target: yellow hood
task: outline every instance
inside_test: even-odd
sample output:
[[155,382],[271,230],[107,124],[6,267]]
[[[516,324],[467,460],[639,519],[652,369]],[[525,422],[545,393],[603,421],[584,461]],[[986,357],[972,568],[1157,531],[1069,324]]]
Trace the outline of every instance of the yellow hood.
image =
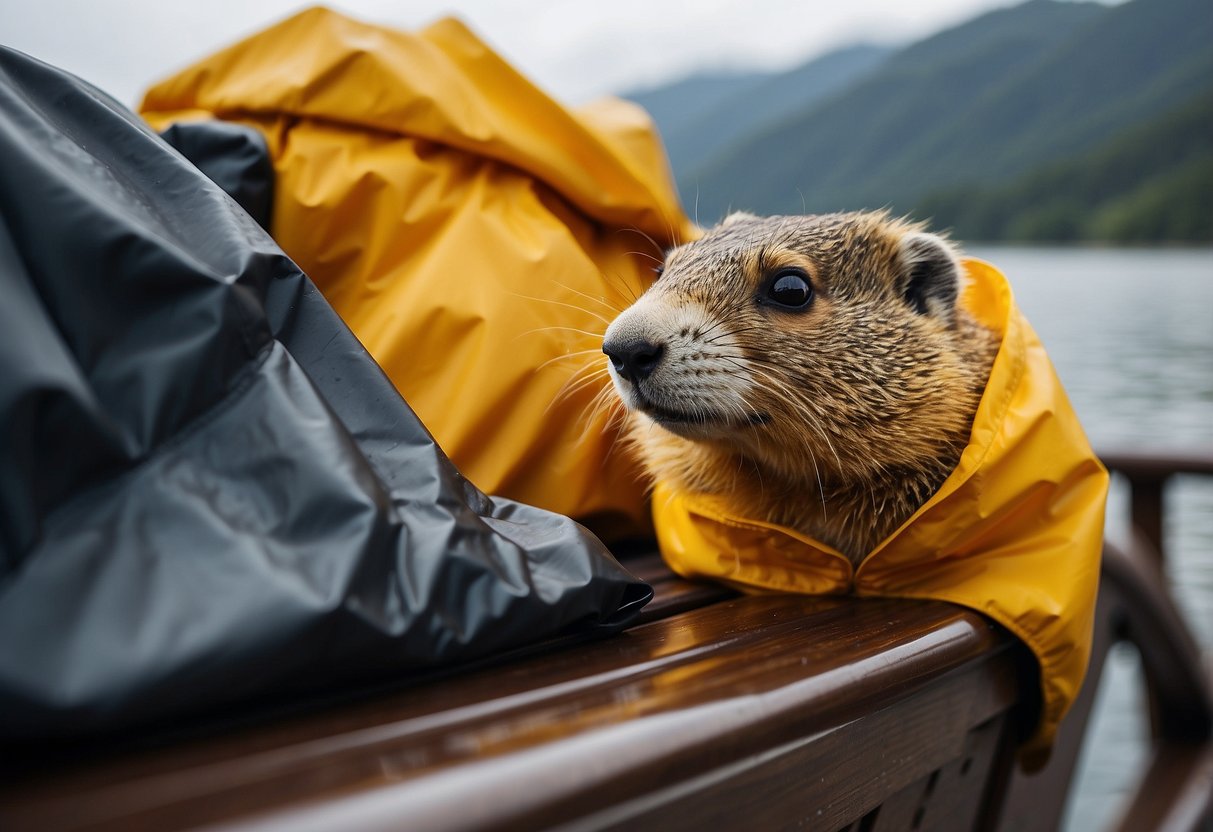
[[694,230],[678,205],[659,140],[646,114],[623,101],[605,100],[573,112],[535,88],[456,20],[443,20],[415,34],[374,27],[321,8],[308,10],[198,63],[150,89],[140,110],[157,129],[183,119],[222,118],[255,126],[268,138],[276,176],[272,233],[280,245],[310,276],[397,386],[460,470],[481,489],[574,516],[608,537],[644,533],[652,527],[638,468],[625,454],[613,452],[616,431],[605,410],[587,418],[606,373],[597,332],[652,281],[651,269],[667,247],[686,241]]
[[1108,475],[1091,449],[1039,339],[1015,305],[1008,285],[997,269],[978,261],[966,262],[970,281],[962,302],[983,323],[1002,334],[1002,343],[960,464],[931,499],[853,569],[847,558],[829,546],[785,528],[732,515],[718,500],[657,485],[652,501],[662,554],[674,570],[688,577],[708,577],[744,587],[781,591],[940,599],[967,606],[993,618],[1030,646],[1040,664],[1044,710],[1031,748],[1046,748],[1081,685],[1088,662],[1099,568]]

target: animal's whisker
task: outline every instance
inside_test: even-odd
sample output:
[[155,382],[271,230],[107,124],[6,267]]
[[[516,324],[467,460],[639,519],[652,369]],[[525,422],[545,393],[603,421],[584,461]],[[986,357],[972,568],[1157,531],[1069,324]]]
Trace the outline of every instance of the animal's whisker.
[[664,247],[662,246],[647,233],[641,229],[634,227],[621,228],[617,233],[632,233],[642,237],[650,243],[655,251],[660,252],[664,252]]
[[589,337],[598,340],[602,339],[602,333],[597,332],[566,325],[550,325],[548,326],[535,328],[519,334],[514,340],[528,336],[546,332],[557,331],[563,331],[570,332]]
[[[594,358],[602,355],[601,350],[597,349],[588,349],[576,351],[553,357],[539,364],[535,369],[536,372],[540,371],[553,364],[574,359],[583,358]],[[587,366],[592,366],[598,362],[586,362]]]
[[553,281],[554,284],[565,290],[573,293],[588,300],[599,304],[604,307],[607,311],[616,315],[623,311],[623,308],[610,303],[604,298],[597,297],[557,281]]
[[635,256],[645,257],[660,265],[664,262],[664,259],[649,253],[637,250],[628,250],[627,254]]
[[535,297],[513,292],[507,293],[518,298],[541,303],[546,303],[574,310],[597,319],[605,325],[610,325],[610,319],[592,311],[569,303],[549,298],[545,298]]
[[603,278],[607,286],[623,299],[625,307],[635,303],[639,296],[632,282],[616,273],[608,273],[600,270],[600,274]]
[[574,373],[556,393],[545,409],[545,413],[555,405],[578,394],[582,391],[596,384],[600,384],[607,376],[607,370],[595,371],[587,373]]

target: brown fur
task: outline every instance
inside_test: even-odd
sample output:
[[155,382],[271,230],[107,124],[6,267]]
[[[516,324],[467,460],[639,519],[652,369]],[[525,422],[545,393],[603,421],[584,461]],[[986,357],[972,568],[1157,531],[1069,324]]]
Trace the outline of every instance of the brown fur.
[[[836,547],[856,563],[927,500],[958,463],[997,347],[997,338],[953,303],[958,275],[930,275],[932,296],[907,296],[914,252],[926,251],[943,272],[957,263],[949,245],[916,226],[879,212],[806,217],[733,217],[701,239],[670,252],[664,273],[640,302],[620,316],[608,331],[604,350],[629,338],[664,339],[662,366],[637,384],[613,372],[619,392],[631,411],[629,433],[652,476],[685,490],[725,496],[737,514],[789,526]],[[789,266],[801,269],[815,290],[806,309],[788,310],[763,301],[764,286]],[[660,418],[660,409],[694,415],[688,422]]]

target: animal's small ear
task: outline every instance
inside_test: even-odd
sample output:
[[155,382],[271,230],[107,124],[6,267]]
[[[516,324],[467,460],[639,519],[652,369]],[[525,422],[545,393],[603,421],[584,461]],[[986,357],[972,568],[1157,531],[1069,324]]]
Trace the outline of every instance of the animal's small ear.
[[730,214],[721,222],[721,226],[723,227],[735,224],[735,223],[759,219],[759,217],[751,213],[743,211],[738,211]]
[[902,290],[907,303],[919,313],[939,317],[950,325],[954,322],[961,283],[961,266],[956,251],[947,241],[933,234],[922,232],[910,232],[903,237],[900,247]]

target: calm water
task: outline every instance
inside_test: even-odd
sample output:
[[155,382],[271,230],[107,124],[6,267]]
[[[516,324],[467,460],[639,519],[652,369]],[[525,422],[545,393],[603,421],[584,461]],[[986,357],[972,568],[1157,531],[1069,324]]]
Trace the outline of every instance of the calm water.
[[[1213,250],[1073,250],[971,247],[970,252],[997,265],[1009,277],[1018,302],[1044,342],[1095,448],[1213,448]],[[1144,718],[1137,655],[1124,646],[1110,656],[1085,755],[1080,768],[1066,828],[1070,832],[1104,829],[1135,785],[1135,777],[1146,761],[1148,728]],[[1213,651],[1213,478],[1176,479],[1166,495],[1168,567],[1174,593],[1205,652]],[[1108,534],[1122,540],[1127,526],[1127,496],[1121,483],[1114,483],[1109,506]]]

